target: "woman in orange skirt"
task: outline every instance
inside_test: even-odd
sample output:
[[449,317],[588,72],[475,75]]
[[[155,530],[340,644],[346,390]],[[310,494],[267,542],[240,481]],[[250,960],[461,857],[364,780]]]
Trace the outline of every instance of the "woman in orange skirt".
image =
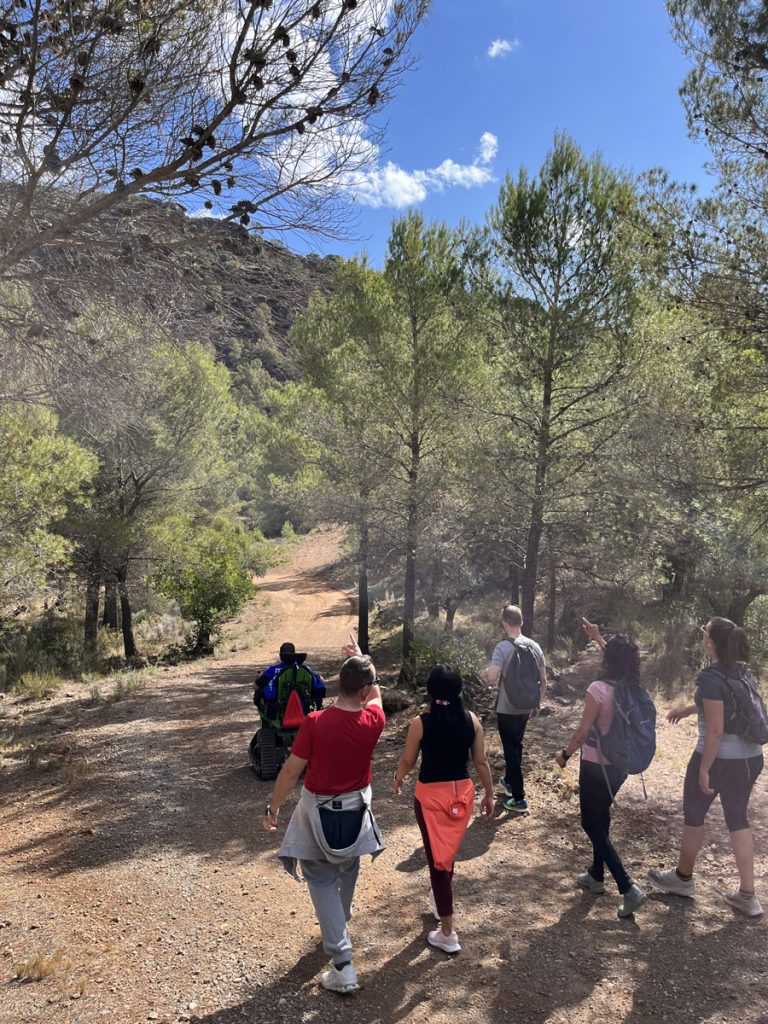
[[474,801],[474,788],[468,772],[468,762],[471,757],[484,792],[480,813],[490,818],[494,810],[494,794],[490,769],[486,759],[482,726],[474,713],[465,711],[461,697],[462,682],[459,674],[441,664],[432,669],[427,680],[427,692],[431,699],[430,711],[413,719],[406,740],[405,748],[394,775],[394,789],[401,796],[403,780],[413,768],[421,751],[421,766],[414,794],[414,809],[422,836],[430,874],[434,912],[441,925],[427,935],[429,944],[448,953],[458,952],[461,948],[453,923],[453,905],[452,884],[454,862],[470,819]]

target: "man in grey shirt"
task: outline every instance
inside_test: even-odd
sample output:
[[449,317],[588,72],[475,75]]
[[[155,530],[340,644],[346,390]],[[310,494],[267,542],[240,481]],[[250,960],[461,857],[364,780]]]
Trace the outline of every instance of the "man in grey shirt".
[[[538,715],[540,702],[544,697],[547,687],[545,660],[541,647],[534,641],[522,634],[523,619],[520,608],[514,605],[507,605],[501,613],[501,624],[506,636],[494,649],[490,662],[484,672],[487,682],[499,685],[496,708],[498,727],[505,759],[505,775],[498,781],[508,798],[504,803],[505,808],[517,814],[528,814],[521,763],[524,733],[529,719]],[[540,683],[539,699],[527,707],[517,706],[511,702],[502,684],[502,669],[506,659],[510,656],[515,641],[522,642],[530,651],[538,667]]]

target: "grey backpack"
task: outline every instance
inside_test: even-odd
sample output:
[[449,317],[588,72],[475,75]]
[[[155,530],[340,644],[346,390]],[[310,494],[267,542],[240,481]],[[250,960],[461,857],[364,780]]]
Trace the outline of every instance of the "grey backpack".
[[541,695],[541,679],[539,666],[530,642],[524,638],[519,637],[509,641],[511,646],[504,659],[501,669],[500,684],[509,702],[515,707],[522,709],[531,709],[539,706]]

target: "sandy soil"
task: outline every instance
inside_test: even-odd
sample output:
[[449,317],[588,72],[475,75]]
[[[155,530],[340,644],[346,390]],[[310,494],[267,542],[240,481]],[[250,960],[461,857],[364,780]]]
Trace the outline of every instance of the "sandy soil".
[[[389,848],[374,864],[364,864],[351,928],[363,990],[346,998],[320,991],[317,981],[325,962],[306,890],[282,872],[274,856],[279,837],[262,832],[259,819],[271,786],[255,779],[248,765],[247,744],[256,726],[249,681],[288,638],[310,651],[310,663],[331,677],[354,616],[351,595],[328,585],[316,571],[338,558],[340,536],[326,531],[295,543],[287,563],[271,572],[239,621],[230,625],[228,656],[159,672],[146,687],[119,700],[94,704],[83,685],[42,704],[3,699],[1,733],[13,732],[16,745],[0,770],[0,1024],[78,1024],[194,1021],[198,1024],[446,1022],[639,1023],[660,1021],[768,1023],[767,924],[736,917],[720,900],[721,891],[734,887],[734,873],[721,814],[714,809],[695,902],[655,895],[631,921],[616,918],[617,894],[593,898],[574,891],[571,878],[586,865],[586,847],[567,780],[575,781],[575,767],[563,778],[550,764],[574,720],[575,709],[551,702],[552,714],[531,725],[527,756],[531,816],[513,820],[502,810],[492,823],[472,822],[456,872],[457,920],[464,951],[452,958],[426,946],[428,878],[409,799],[392,797],[389,784],[409,715],[392,718],[374,758],[375,805]],[[648,866],[672,863],[679,826],[681,777],[693,739],[692,722],[674,729],[664,723],[659,730],[659,755],[647,777],[648,801],[638,780],[629,780],[614,814],[616,842],[640,882]],[[752,805],[758,851],[758,884],[768,897],[768,803],[762,778]],[[14,981],[20,964],[55,955],[50,974],[41,981]],[[34,768],[21,747],[36,741],[40,759]],[[498,764],[498,743],[491,727],[488,745]]]

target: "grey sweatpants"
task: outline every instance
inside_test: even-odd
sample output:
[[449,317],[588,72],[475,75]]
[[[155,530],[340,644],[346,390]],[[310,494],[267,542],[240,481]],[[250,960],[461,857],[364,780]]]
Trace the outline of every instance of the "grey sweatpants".
[[333,863],[323,860],[300,860],[303,877],[307,882],[322,935],[323,948],[336,964],[351,960],[352,947],[347,928],[347,922],[351,916],[351,907],[360,865],[360,857],[354,857],[339,863]]

